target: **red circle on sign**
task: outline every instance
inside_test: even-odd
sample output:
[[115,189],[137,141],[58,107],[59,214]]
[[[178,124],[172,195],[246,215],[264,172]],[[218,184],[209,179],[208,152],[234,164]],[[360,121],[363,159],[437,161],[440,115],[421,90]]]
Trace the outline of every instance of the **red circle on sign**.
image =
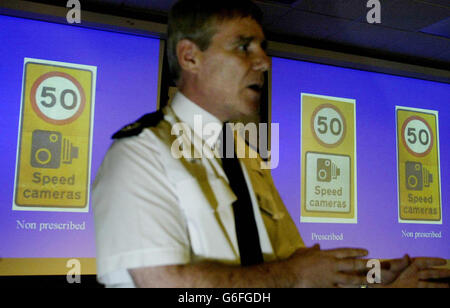
[[[407,151],[411,154],[417,157],[423,157],[429,154],[433,146],[433,142],[434,136],[430,126],[429,125],[424,119],[418,116],[411,116],[403,123],[402,128],[401,135],[402,133],[402,141]],[[412,121],[413,120],[417,120],[423,122],[427,127],[430,133],[430,143],[429,147],[425,152],[421,153],[417,153],[410,149],[410,148],[406,142],[406,140],[404,132],[406,127],[408,123]]]
[[[86,99],[83,89],[80,83],[74,78],[68,74],[61,72],[49,72],[39,77],[34,83],[31,89],[30,96],[31,105],[36,114],[45,121],[49,123],[59,125],[63,125],[68,124],[76,120],[82,113],[85,107]],[[76,113],[69,118],[68,119],[60,120],[53,119],[48,117],[44,114],[42,112],[37,105],[36,98],[36,93],[39,86],[43,81],[52,77],[61,77],[70,80],[77,88],[81,96],[80,105]]]
[[[330,148],[336,147],[342,143],[345,138],[346,134],[346,122],[340,110],[335,106],[331,104],[326,103],[317,107],[313,112],[311,119],[311,129],[314,137],[319,144],[325,147]],[[328,144],[321,140],[319,136],[316,133],[314,124],[314,120],[318,112],[324,108],[328,108],[332,109],[341,117],[343,126],[343,130],[341,138],[336,142],[332,144]]]

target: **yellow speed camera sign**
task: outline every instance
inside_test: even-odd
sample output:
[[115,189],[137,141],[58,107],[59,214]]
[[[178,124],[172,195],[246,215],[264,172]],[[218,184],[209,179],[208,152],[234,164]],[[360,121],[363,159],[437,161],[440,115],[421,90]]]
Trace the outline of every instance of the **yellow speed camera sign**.
[[18,140],[16,170],[15,191],[13,210],[56,211],[66,211],[87,212],[89,208],[90,164],[95,94],[96,67],[26,58],[24,64],[20,127]]
[[396,106],[397,134],[397,145],[398,194],[399,222],[404,223],[415,223],[438,224],[442,224],[442,208],[440,178],[439,144],[438,127],[438,114],[436,111]]
[[301,97],[302,127],[302,153],[301,218],[301,222],[344,223],[357,223],[356,191],[356,168],[355,101],[351,99],[340,98],[302,93]]

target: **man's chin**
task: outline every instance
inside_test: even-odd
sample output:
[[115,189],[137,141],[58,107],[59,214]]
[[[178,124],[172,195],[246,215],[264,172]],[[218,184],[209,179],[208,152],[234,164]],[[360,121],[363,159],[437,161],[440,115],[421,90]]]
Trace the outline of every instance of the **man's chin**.
[[254,105],[246,104],[247,108],[244,110],[242,110],[238,120],[244,123],[249,123],[251,122],[258,123],[260,119],[260,106],[259,102],[256,104],[252,104]]
[[259,119],[260,111],[260,98],[256,99],[255,97],[250,98],[248,97],[243,98],[230,104],[229,115],[228,121],[237,122],[255,122],[254,119]]
[[239,120],[239,122],[243,123],[244,125],[248,123],[253,123],[257,124],[260,123],[260,118],[259,114],[255,114],[253,115],[246,115],[242,116]]

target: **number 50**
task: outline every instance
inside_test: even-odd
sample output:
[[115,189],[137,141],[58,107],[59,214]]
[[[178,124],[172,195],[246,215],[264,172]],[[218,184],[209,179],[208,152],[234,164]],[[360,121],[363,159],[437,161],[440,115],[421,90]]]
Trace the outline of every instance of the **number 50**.
[[[60,101],[62,107],[67,110],[71,110],[75,108],[77,105],[77,96],[76,92],[70,89],[66,89],[61,92],[59,101]],[[54,106],[57,102],[57,98],[55,94],[56,90],[56,88],[52,87],[43,87],[42,90],[41,94],[41,98],[45,98],[49,97],[50,98],[50,102],[45,101],[47,100],[42,100],[41,103],[44,107],[50,108]],[[70,94],[72,96],[72,100],[71,104],[67,104],[66,100],[66,96]]]
[[410,127],[407,132],[408,140],[409,143],[414,144],[418,141],[423,145],[425,146],[429,143],[430,139],[430,137],[428,131],[424,129],[420,129],[417,135],[416,133],[416,129],[412,127]]
[[332,118],[329,123],[329,128],[327,122],[328,123],[327,119],[329,119],[325,116],[319,116],[317,119],[318,132],[321,134],[326,134],[328,131],[328,127],[333,135],[338,136],[342,131],[342,122],[337,118]]

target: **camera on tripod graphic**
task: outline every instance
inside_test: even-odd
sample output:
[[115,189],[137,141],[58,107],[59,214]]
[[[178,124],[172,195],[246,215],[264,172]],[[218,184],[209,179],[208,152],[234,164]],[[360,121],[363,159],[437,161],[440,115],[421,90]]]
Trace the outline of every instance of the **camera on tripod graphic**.
[[405,164],[406,188],[409,190],[421,191],[425,187],[430,187],[430,185],[433,181],[433,176],[427,168],[423,167],[421,163],[417,162],[407,161]]
[[63,137],[60,132],[40,130],[34,130],[32,136],[31,161],[31,166],[37,168],[47,168],[56,169],[60,167],[61,163],[66,164],[71,164],[73,159],[78,157],[78,152],[79,148],[74,146],[68,139]]

